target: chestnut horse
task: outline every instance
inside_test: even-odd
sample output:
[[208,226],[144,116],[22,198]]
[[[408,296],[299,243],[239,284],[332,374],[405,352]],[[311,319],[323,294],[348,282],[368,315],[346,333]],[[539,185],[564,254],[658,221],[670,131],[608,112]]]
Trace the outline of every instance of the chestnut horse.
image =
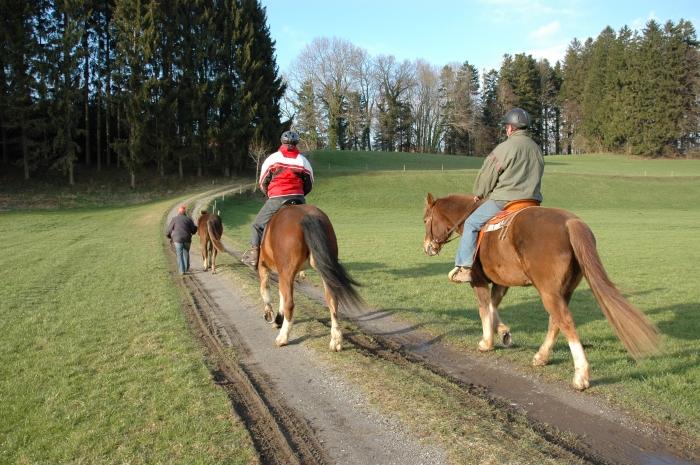
[[221,242],[221,238],[223,233],[223,226],[220,216],[216,214],[209,214],[206,210],[202,210],[198,219],[198,233],[200,237],[200,250],[202,257],[204,272],[211,266],[213,274],[215,272],[217,252],[225,252],[225,248]]
[[[631,355],[635,358],[656,351],[658,340],[657,330],[640,311],[629,303],[609,279],[599,257],[592,231],[582,220],[568,211],[554,208],[532,207],[520,211],[512,219],[505,232],[500,230],[484,233],[473,269],[473,286],[478,302],[483,334],[478,346],[479,351],[492,351],[496,332],[505,346],[510,345],[510,330],[500,319],[497,308],[509,287],[534,285],[549,315],[548,329],[544,342],[534,356],[532,363],[535,367],[546,365],[559,331],[566,337],[572,354],[575,370],[573,385],[578,390],[589,388],[589,365],[575,327],[568,305],[575,289],[584,275],[605,316]],[[425,254],[435,256],[455,232],[461,234],[464,220],[482,203],[470,195],[453,195],[436,199],[428,193],[424,212],[425,236],[423,246]]]
[[279,346],[287,345],[293,321],[295,304],[293,297],[294,277],[302,270],[312,266],[318,272],[323,282],[326,301],[330,310],[331,324],[331,337],[329,347],[331,351],[340,351],[342,347],[342,334],[338,321],[337,308],[356,309],[362,307],[362,301],[354,286],[358,285],[348,274],[344,268],[338,261],[338,249],[336,235],[329,219],[324,212],[311,204],[285,206],[273,215],[265,229],[260,250],[258,265],[258,272],[260,280],[260,291],[264,305],[264,317],[269,322],[273,321],[269,285],[269,276],[271,271],[277,271],[279,279],[279,310],[274,320],[280,330],[275,342]]

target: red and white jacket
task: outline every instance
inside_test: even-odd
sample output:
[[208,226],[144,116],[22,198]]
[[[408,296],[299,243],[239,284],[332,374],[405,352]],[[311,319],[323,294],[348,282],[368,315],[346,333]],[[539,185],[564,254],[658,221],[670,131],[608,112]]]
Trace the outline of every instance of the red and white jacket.
[[313,183],[313,170],[308,160],[300,153],[296,147],[289,148],[287,145],[281,145],[278,151],[267,157],[262,166],[260,180],[259,184],[262,191],[270,198],[291,195],[306,195],[311,191]]

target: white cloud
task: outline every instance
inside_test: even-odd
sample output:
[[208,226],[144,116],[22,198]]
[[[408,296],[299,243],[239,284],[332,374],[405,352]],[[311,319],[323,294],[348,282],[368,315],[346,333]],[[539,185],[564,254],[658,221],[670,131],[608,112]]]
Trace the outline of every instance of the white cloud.
[[537,40],[543,40],[549,38],[557,33],[561,29],[561,25],[557,19],[551,22],[540,27],[531,33],[530,37]]
[[568,45],[567,43],[561,43],[548,47],[540,48],[536,49],[532,49],[526,52],[527,54],[531,55],[536,59],[547,59],[552,67],[558,61],[563,61],[565,56]]

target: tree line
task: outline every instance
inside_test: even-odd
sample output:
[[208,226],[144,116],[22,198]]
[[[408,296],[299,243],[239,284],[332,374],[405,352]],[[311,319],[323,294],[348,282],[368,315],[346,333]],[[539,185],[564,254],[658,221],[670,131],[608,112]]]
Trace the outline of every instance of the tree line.
[[270,37],[265,10],[257,0],[22,0],[0,0],[0,142],[3,166],[19,165],[26,180],[35,173],[57,169],[66,175],[69,183],[74,184],[76,163],[100,170],[106,167],[119,167],[128,171],[132,188],[136,185],[138,173],[148,169],[164,174],[213,171],[227,176],[248,169],[250,147],[275,147],[283,125],[280,121],[280,101],[286,89],[274,60],[274,43]]
[[687,154],[697,150],[700,143],[700,54],[693,24],[684,20],[660,24],[652,19],[640,33],[625,27],[616,32],[608,26],[594,39],[572,41],[563,60],[552,65],[546,59],[538,60],[527,54],[504,55],[500,69],[479,71],[469,62],[438,67],[421,60],[399,62],[392,56],[371,56],[364,50],[343,39],[317,38],[303,50],[294,62],[287,76],[289,85],[284,110],[311,149],[318,148],[457,153],[471,155],[486,155],[503,135],[499,124],[501,116],[511,107],[518,106],[528,111],[533,121],[531,131],[545,154],[566,154],[602,151],[650,156]]

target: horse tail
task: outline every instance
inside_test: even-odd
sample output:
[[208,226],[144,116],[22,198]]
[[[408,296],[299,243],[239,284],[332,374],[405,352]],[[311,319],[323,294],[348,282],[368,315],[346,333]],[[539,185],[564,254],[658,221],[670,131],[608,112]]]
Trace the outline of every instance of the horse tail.
[[222,222],[220,216],[213,214],[208,218],[207,225],[207,229],[209,237],[212,243],[217,250],[222,253],[226,252],[225,247],[221,241],[223,231],[223,227]]
[[331,238],[329,233],[332,227],[324,217],[317,215],[305,215],[301,222],[305,242],[310,251],[314,267],[321,276],[326,285],[335,298],[339,306],[345,310],[355,311],[364,307],[364,303],[354,286],[361,285],[353,279],[338,261],[337,255],[331,248]]
[[657,330],[641,311],[628,302],[607,275],[597,251],[594,235],[588,226],[579,219],[569,219],[566,224],[575,256],[594,295],[605,316],[628,351],[636,359],[645,355],[658,352],[659,339]]

